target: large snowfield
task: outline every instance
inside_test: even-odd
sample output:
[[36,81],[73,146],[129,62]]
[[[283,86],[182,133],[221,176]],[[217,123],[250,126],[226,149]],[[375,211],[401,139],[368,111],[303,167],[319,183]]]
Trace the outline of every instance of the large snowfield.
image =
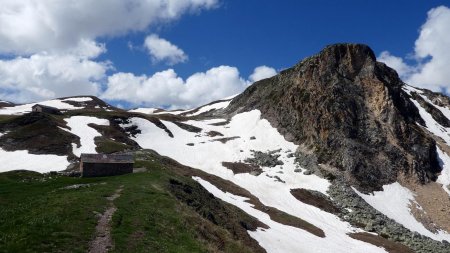
[[105,119],[100,119],[95,117],[79,116],[75,116],[70,118],[66,119],[67,125],[72,129],[68,131],[80,137],[80,142],[81,146],[79,148],[74,142],[73,147],[73,151],[74,155],[80,157],[81,153],[97,153],[94,138],[102,135],[99,132],[93,128],[89,126],[89,124],[104,125],[110,125],[109,121]]
[[[189,132],[170,122],[161,121],[173,134],[173,139],[162,129],[142,118],[132,118],[131,123],[122,126],[136,125],[142,132],[134,138],[142,148],[153,149],[163,155],[168,156],[183,164],[194,167],[228,180],[245,189],[258,198],[263,204],[273,207],[300,218],[322,229],[325,233],[325,238],[318,237],[304,230],[273,221],[267,214],[254,208],[241,197],[222,192],[209,182],[202,179],[196,178],[202,185],[218,198],[235,205],[270,226],[270,229],[260,229],[249,233],[269,252],[330,252],[330,248],[335,252],[385,252],[384,249],[351,238],[346,234],[362,231],[341,220],[336,216],[313,206],[305,204],[299,201],[290,193],[290,189],[301,188],[314,190],[327,194],[327,190],[330,184],[327,180],[311,175],[295,172],[294,157],[289,157],[289,153],[294,152],[298,146],[285,140],[267,120],[260,118],[261,114],[258,110],[242,113],[234,116],[228,124],[219,126],[210,124],[225,121],[221,119],[183,122],[203,129],[200,133]],[[262,151],[279,150],[280,158],[284,164],[269,168],[262,168],[264,172],[257,176],[246,173],[242,174],[235,174],[230,170],[222,166],[222,162],[239,162],[252,156],[251,150]],[[219,137],[208,137],[208,131],[216,131],[224,135]],[[238,137],[223,143],[216,140],[228,137]],[[283,182],[278,181],[275,176],[279,177]]]

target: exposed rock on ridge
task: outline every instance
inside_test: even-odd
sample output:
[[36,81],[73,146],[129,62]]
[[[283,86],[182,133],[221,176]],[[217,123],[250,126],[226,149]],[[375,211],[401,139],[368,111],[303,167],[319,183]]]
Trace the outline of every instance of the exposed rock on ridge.
[[327,47],[315,56],[307,58],[292,68],[286,70],[274,77],[256,82],[235,98],[227,109],[228,114],[257,109],[261,110],[263,116],[289,140],[296,142],[315,154],[320,163],[327,163],[345,172],[352,183],[363,191],[380,190],[382,185],[394,182],[400,172],[415,176],[421,184],[435,179],[440,169],[437,159],[435,141],[426,134],[416,123],[425,125],[417,109],[402,89],[403,84],[396,72],[382,63],[377,62],[374,53],[368,46],[359,44],[335,44]]

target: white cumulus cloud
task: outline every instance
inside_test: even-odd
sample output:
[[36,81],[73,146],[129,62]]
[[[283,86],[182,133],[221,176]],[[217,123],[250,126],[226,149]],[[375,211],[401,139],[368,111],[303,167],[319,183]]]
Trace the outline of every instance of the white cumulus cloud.
[[188,57],[183,50],[174,45],[170,42],[162,38],[155,34],[150,34],[152,35],[147,36],[145,40],[144,45],[150,55],[153,62],[165,62],[169,65],[173,65],[187,61]]
[[123,35],[131,31],[143,31],[150,26],[175,20],[185,13],[194,12],[215,7],[219,0],[94,0],[66,0],[62,1],[48,0],[2,0],[0,11],[0,53],[9,53],[19,55],[39,53],[43,51],[50,51],[63,50],[77,46],[81,40],[94,40],[99,37]]
[[269,78],[277,74],[277,71],[273,68],[263,65],[264,66],[260,66],[254,69],[254,72],[250,75],[249,79],[251,82],[255,82],[264,79]]
[[397,70],[404,81],[412,85],[438,91],[444,90],[446,92],[450,92],[450,73],[449,69],[450,63],[450,52],[449,48],[450,42],[450,8],[443,6],[429,10],[427,19],[420,29],[420,34],[415,43],[414,52],[412,56],[412,63],[408,63],[405,59],[392,55],[388,52],[382,52],[378,59],[393,68]]
[[28,57],[19,57],[8,60],[0,60],[0,98],[19,103],[49,99],[57,97],[80,95],[98,95],[100,92],[100,81],[105,78],[106,71],[111,67],[109,62],[98,62],[91,59],[104,51],[104,47],[93,42],[85,41],[70,52],[66,53],[47,53],[45,52],[34,54]]
[[[102,98],[119,101],[125,101],[135,106],[141,105],[152,107],[190,108],[211,102],[217,100],[242,92],[254,80],[247,80],[241,76],[237,68],[228,66],[220,66],[209,69],[205,72],[196,73],[192,75],[185,80],[178,76],[172,68],[165,71],[158,72],[150,76],[143,75],[137,76],[131,73],[117,73],[109,77],[106,91],[102,94]],[[251,76],[260,73],[261,68],[257,67]]]

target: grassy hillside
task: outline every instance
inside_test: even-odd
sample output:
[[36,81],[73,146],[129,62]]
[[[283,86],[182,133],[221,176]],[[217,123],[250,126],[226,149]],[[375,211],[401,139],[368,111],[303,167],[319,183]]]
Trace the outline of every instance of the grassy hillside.
[[140,168],[141,172],[121,176],[98,178],[75,178],[52,175],[44,175],[26,171],[0,172],[0,252],[86,252],[89,248],[89,244],[94,238],[98,217],[109,205],[107,197],[112,195],[118,188],[123,188],[122,195],[113,201],[117,209],[111,221],[111,233],[114,247],[110,252],[264,252],[248,235],[244,227],[255,227],[258,222],[238,209],[215,198],[192,179],[176,173],[170,166],[159,162],[159,156],[153,153],[140,154],[134,167]]

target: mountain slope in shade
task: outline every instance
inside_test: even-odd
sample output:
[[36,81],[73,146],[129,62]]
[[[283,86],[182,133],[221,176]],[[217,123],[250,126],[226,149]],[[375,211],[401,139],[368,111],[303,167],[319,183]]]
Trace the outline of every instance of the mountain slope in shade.
[[[69,169],[76,168],[79,152],[85,150],[102,153],[125,152],[141,153],[140,149],[153,149],[165,158],[152,153],[152,159],[162,159],[169,166],[175,166],[183,176],[191,177],[215,197],[236,207],[260,222],[257,227],[247,228],[242,224],[251,239],[267,252],[449,252],[450,230],[450,137],[450,99],[444,95],[408,86],[401,81],[395,71],[378,62],[369,46],[356,44],[339,44],[330,46],[274,77],[256,82],[236,97],[217,101],[191,110],[166,111],[161,109],[143,108],[125,111],[97,102],[97,98],[90,97],[97,104],[85,105],[65,102],[84,98],[65,98],[56,100],[64,111],[62,115],[27,113],[27,108],[0,108],[0,151],[10,156],[0,156],[0,164],[7,164],[2,159],[8,159],[8,167],[0,166],[0,171],[17,169],[21,159],[13,152],[26,152],[42,157],[52,155],[67,161],[54,160],[60,166],[46,170],[60,170],[70,162]],[[187,201],[194,206],[202,196]],[[207,210],[202,209],[202,215],[209,217]],[[53,140],[51,135],[62,137]]]

